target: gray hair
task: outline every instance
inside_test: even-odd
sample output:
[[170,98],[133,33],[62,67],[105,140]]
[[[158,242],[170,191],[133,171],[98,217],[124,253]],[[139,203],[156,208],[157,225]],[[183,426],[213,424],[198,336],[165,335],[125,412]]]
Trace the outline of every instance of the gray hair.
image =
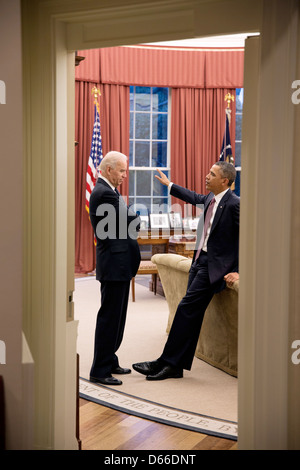
[[99,167],[100,171],[105,172],[107,167],[109,166],[114,169],[115,168],[117,163],[121,160],[123,160],[127,162],[127,156],[124,154],[117,151],[110,151],[103,157],[100,163]]
[[231,163],[223,161],[219,161],[214,164],[220,167],[220,169],[222,177],[226,178],[230,181],[228,181],[228,186],[230,187],[233,183],[235,181],[236,175],[236,171],[234,165]]

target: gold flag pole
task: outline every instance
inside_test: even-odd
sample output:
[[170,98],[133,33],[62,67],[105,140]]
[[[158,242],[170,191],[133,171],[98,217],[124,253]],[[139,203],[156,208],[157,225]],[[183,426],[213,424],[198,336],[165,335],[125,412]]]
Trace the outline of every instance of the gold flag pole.
[[[225,96],[224,100],[227,101],[227,107],[225,110],[225,112],[228,117],[229,124],[230,126],[231,120],[231,111],[230,106],[232,101],[233,103],[235,98],[231,93],[227,93]],[[234,159],[233,155],[230,155],[229,158],[229,162],[233,164],[234,166]],[[234,181],[230,189],[234,190],[235,188],[235,183]],[[225,144],[224,148],[226,148],[227,142],[225,142]],[[225,140],[226,138],[226,132],[225,134]]]
[[232,93],[227,93],[225,96],[224,100],[227,101],[227,108],[225,110],[226,115],[228,116],[229,124],[231,123],[231,111],[230,106],[231,102],[234,102],[234,95],[230,94]]
[[97,107],[97,109],[100,116],[100,112],[98,98],[99,97],[101,96],[101,93],[99,89],[95,86],[92,89],[92,94],[94,97],[94,103]]
[[[92,96],[94,96],[94,105],[96,106],[98,114],[99,114],[99,121],[100,119],[100,108],[98,98],[100,98],[101,94],[100,89],[98,89],[95,85],[92,89]],[[97,176],[99,176],[99,171],[98,162],[97,160],[97,165],[96,169],[97,173]],[[97,159],[98,161],[98,158]],[[100,165],[100,162],[99,163]]]
[[230,102],[233,101],[234,101],[234,95],[233,95],[229,93],[228,92],[225,96],[225,101],[227,101],[227,108],[230,108]]
[[[227,101],[227,107],[225,110],[225,114],[227,115],[229,124],[230,126],[231,120],[231,111],[230,106],[231,102],[234,102],[235,97],[231,93],[227,93],[225,96],[224,100]],[[234,162],[233,155],[231,155],[229,159],[229,162],[233,164]],[[226,148],[227,143],[226,140],[226,132],[225,135],[225,144],[224,148]],[[225,128],[226,126],[226,118],[225,120]]]

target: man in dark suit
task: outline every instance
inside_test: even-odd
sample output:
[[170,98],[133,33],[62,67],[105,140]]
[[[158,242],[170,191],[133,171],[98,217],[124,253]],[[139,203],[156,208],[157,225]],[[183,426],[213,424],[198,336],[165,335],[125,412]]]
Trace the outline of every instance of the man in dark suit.
[[136,239],[140,220],[138,216],[127,207],[116,187],[123,182],[127,172],[127,156],[118,152],[112,151],[105,155],[100,164],[99,169],[101,173],[91,194],[89,210],[91,221],[97,241],[96,252],[96,278],[101,284],[101,306],[98,312],[95,333],[94,358],[90,373],[90,381],[110,385],[121,385],[122,381],[112,376],[112,374],[130,374],[130,369],[120,367],[116,353],[122,341],[126,318],[130,285],[130,280],[136,275],[140,262],[140,250]]
[[201,195],[170,182],[166,176],[159,170],[160,176],[155,176],[161,183],[170,187],[170,194],[188,203],[195,205],[203,205],[204,211],[204,225],[201,219],[198,224],[196,247],[189,275],[188,285],[186,294],[179,304],[162,355],[154,361],[133,364],[133,368],[140,373],[146,375],[148,380],[158,380],[183,377],[183,368],[190,371],[205,311],[214,294],[226,287],[226,281],[230,286],[238,277],[239,225],[239,198],[229,189],[235,179],[236,171],[232,164],[225,162],[217,162],[206,177],[206,189],[210,192],[206,195]]

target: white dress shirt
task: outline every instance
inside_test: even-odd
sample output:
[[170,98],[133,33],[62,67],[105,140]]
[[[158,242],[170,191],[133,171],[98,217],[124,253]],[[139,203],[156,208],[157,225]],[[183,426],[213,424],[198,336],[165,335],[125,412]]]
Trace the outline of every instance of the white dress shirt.
[[215,200],[215,204],[214,205],[212,214],[209,225],[207,231],[207,232],[202,249],[203,251],[207,251],[207,240],[208,240],[211,228],[214,218],[217,208],[221,200],[229,188],[224,191],[214,196]]
[[[211,228],[214,218],[217,208],[221,200],[229,188],[214,196],[215,200],[215,202],[212,214],[209,225],[207,231],[207,232],[202,249],[203,251],[207,251],[207,240],[208,240]],[[173,183],[171,181],[168,187],[169,192]]]
[[99,178],[103,179],[111,188],[115,191],[116,188],[112,185],[108,179],[101,175],[99,175]]

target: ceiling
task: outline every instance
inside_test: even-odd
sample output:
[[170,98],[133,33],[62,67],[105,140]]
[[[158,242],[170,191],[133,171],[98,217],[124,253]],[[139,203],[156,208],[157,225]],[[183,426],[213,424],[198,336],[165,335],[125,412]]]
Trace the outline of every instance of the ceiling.
[[202,38],[196,38],[181,40],[160,42],[152,43],[147,43],[154,45],[174,46],[183,47],[244,47],[244,43],[245,39],[249,36],[259,35],[259,33],[252,33],[246,33],[233,35],[215,36],[208,37]]

